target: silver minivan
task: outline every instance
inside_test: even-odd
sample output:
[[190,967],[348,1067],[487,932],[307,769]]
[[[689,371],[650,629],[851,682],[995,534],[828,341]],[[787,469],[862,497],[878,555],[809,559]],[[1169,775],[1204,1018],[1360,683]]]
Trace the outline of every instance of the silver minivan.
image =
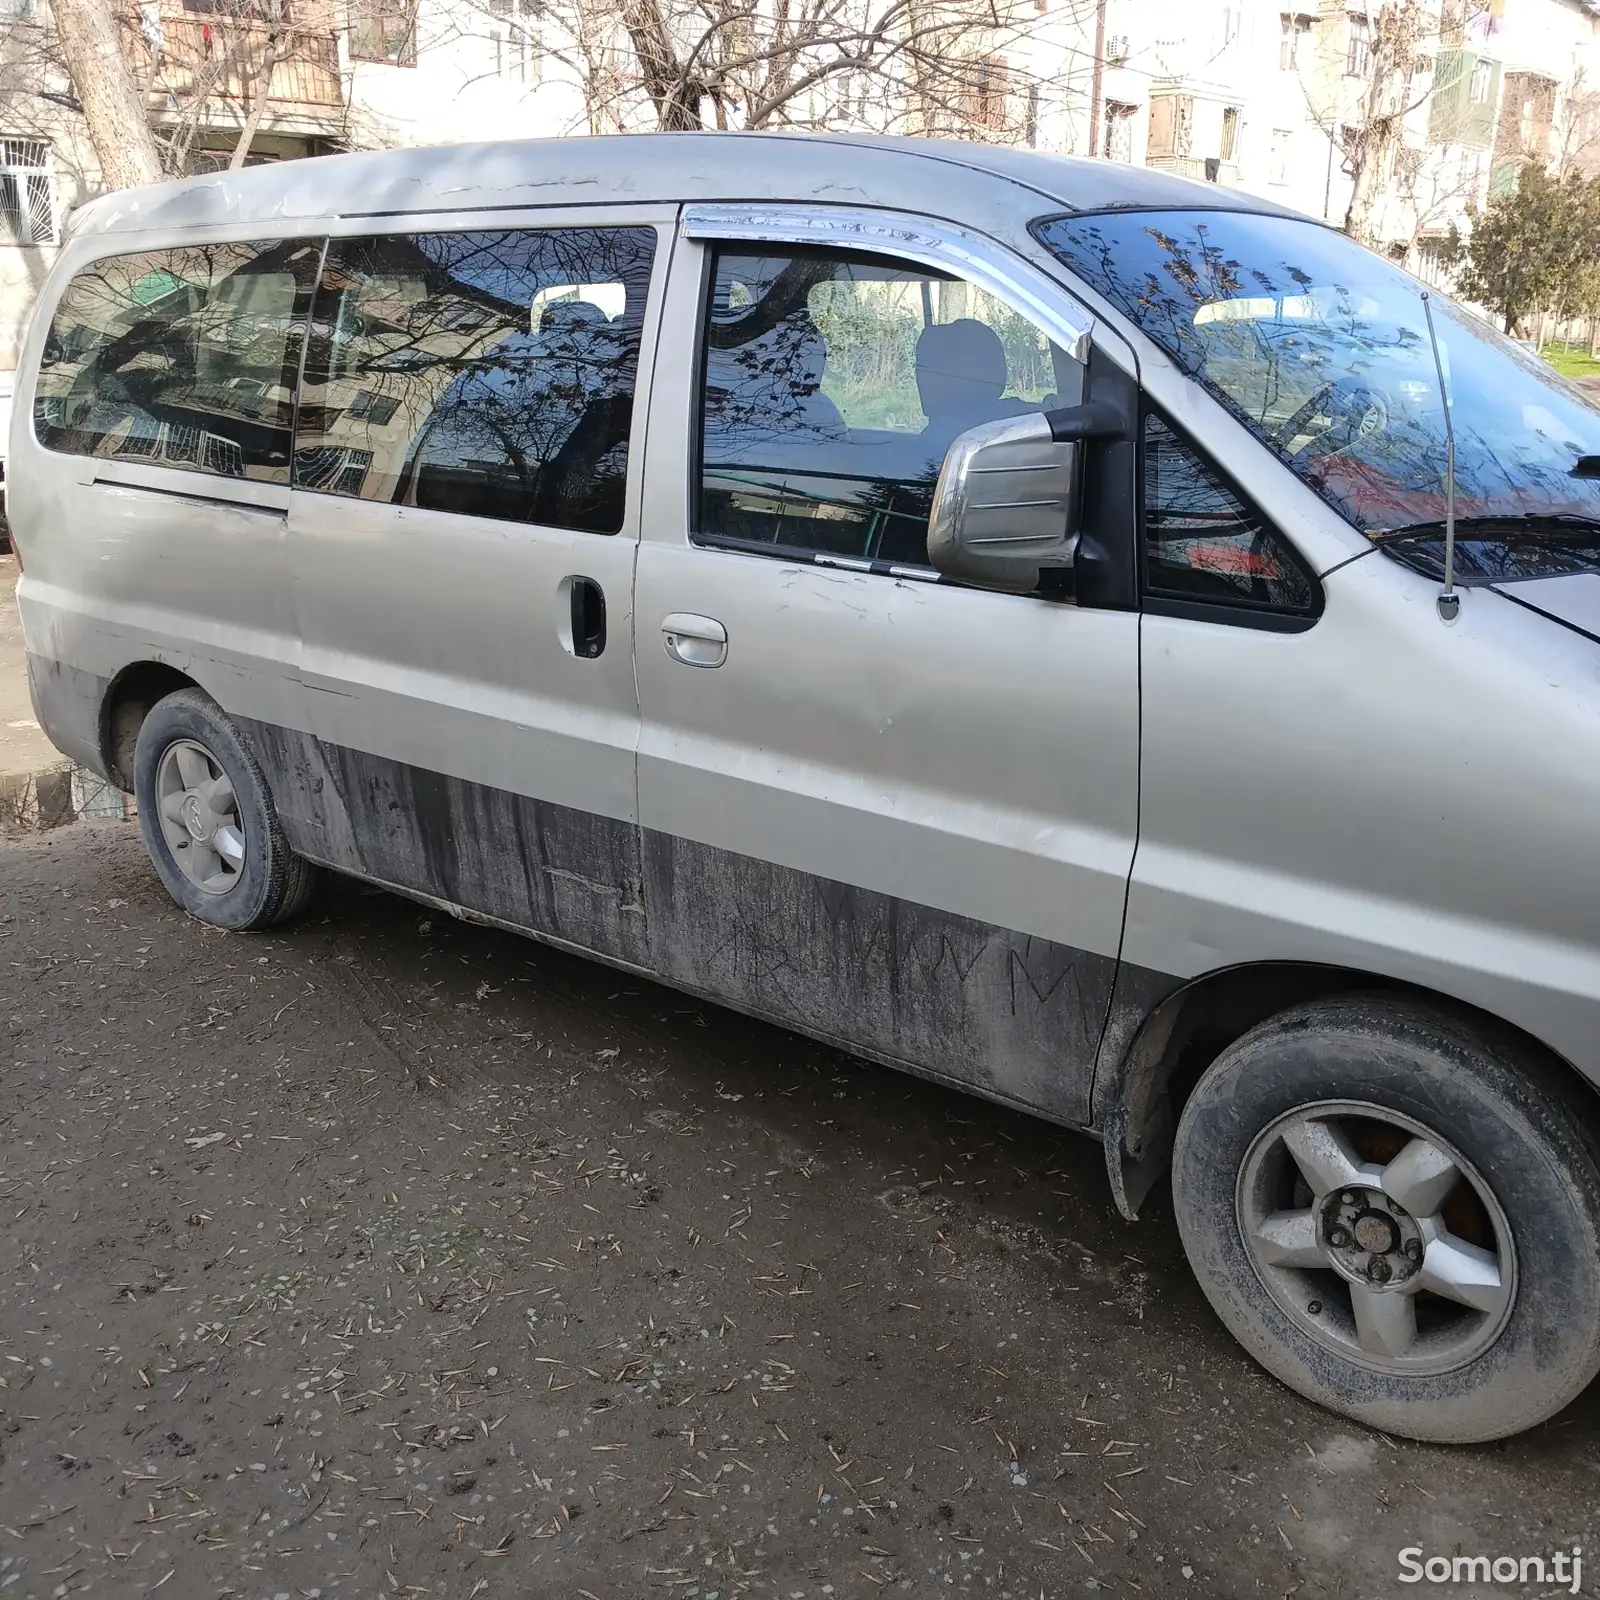
[[155,871],[189,914],[233,930],[277,924],[305,907],[325,867],[554,943],[1078,1129],[1100,1140],[1116,1203],[1129,1218],[1165,1172],[1190,1262],[1221,1319],[1271,1373],[1326,1406],[1401,1435],[1482,1441],[1537,1424],[1576,1397],[1600,1365],[1600,414],[1536,358],[1334,230],[1235,192],[1108,163],[935,142],[701,134],[387,152],[305,161],[105,196],[80,210],[27,336],[18,378],[8,486],[37,715],[60,750],[134,792]]

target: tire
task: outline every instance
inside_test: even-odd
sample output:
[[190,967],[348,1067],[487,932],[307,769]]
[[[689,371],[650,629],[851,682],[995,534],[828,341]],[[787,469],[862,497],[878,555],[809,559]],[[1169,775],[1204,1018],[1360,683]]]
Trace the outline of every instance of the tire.
[[176,903],[199,920],[239,932],[285,922],[308,907],[320,882],[320,869],[295,853],[284,838],[265,778],[234,724],[204,691],[189,687],[166,696],[151,709],[139,729],[134,751],[134,785],[142,836],[156,872]]
[[[1578,1396],[1600,1369],[1600,1154],[1592,1134],[1597,1108],[1590,1093],[1527,1040],[1414,1001],[1379,995],[1318,1001],[1271,1019],[1228,1047],[1204,1074],[1183,1111],[1175,1141],[1172,1181],[1176,1214],[1187,1257],[1213,1309],[1248,1352],[1289,1387],[1331,1410],[1397,1435],[1460,1444],[1502,1438],[1543,1422]],[[1349,1181],[1346,1161],[1353,1155],[1368,1183]]]

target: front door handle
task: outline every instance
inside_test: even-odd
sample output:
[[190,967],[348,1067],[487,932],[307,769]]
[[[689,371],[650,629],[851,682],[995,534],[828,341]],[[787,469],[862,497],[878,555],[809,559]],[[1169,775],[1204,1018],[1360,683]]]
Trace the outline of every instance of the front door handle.
[[673,613],[664,618],[662,629],[666,651],[671,658],[689,666],[712,668],[721,666],[727,657],[727,633],[724,625],[712,618],[690,613]]

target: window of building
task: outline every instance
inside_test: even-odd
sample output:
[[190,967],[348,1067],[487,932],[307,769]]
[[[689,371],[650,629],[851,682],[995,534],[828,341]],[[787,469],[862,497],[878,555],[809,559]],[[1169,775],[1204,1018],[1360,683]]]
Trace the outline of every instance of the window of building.
[[977,59],[971,63],[964,95],[966,118],[977,127],[998,130],[1008,126],[1009,100],[1012,86],[1010,68],[1004,60],[996,55]]
[[946,452],[957,435],[982,422],[1079,402],[1084,370],[1027,319],[978,287],[917,267],[854,253],[772,254],[751,246],[718,252],[707,318],[697,538],[739,547],[847,558],[900,567],[926,567],[926,534],[933,489]]
[[655,243],[654,230],[622,227],[389,236],[332,242],[316,304],[301,399],[293,481],[301,488],[471,515],[609,534],[622,526],[635,383],[642,324]]
[[1133,162],[1133,148],[1132,144],[1134,119],[1140,107],[1135,105],[1114,101],[1107,101],[1105,109],[1105,156],[1109,159],[1126,163]]
[[1212,468],[1159,417],[1149,414],[1144,425],[1143,464],[1145,549],[1145,585],[1148,593],[1168,598],[1221,602],[1284,611],[1311,611],[1314,595],[1310,579],[1297,557],[1220,479]]
[[51,165],[49,145],[44,141],[25,138],[0,138],[0,242],[17,245],[44,245],[57,243],[57,209],[54,172]]
[[75,276],[55,312],[41,362],[34,409],[36,433],[45,447],[73,454],[131,460],[271,483],[287,483],[293,396],[303,325],[321,243],[294,240],[197,246],[105,258]]
[[1472,103],[1479,105],[1487,104],[1490,98],[1493,75],[1493,63],[1487,59],[1480,58],[1474,61],[1469,82],[1469,97]]
[[1280,15],[1280,45],[1279,64],[1280,70],[1289,71],[1296,70],[1300,63],[1301,41],[1309,33],[1314,23],[1314,18],[1301,14],[1284,13]]
[[1278,128],[1272,130],[1269,154],[1269,182],[1276,184],[1286,184],[1289,180],[1290,157],[1293,138],[1292,130]]
[[1371,27],[1368,17],[1353,13],[1349,18],[1349,32],[1345,69],[1346,76],[1364,78],[1367,74],[1370,57]]
[[535,19],[541,8],[537,0],[489,0],[488,9],[492,15],[507,18],[506,23],[491,28],[491,37],[494,43],[497,75],[526,83],[537,83],[541,77],[542,53]]
[[1240,107],[1227,107],[1223,109],[1219,155],[1222,161],[1229,162],[1236,160],[1240,114]]
[[348,42],[351,58],[407,66],[415,66],[417,45],[416,34],[417,10],[416,0],[349,0]]

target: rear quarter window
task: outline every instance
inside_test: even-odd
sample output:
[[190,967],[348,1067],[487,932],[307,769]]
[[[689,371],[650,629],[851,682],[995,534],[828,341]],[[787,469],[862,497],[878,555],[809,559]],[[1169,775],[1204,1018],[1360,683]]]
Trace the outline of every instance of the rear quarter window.
[[47,448],[69,454],[131,461],[267,482],[288,482],[294,391],[305,315],[320,253],[320,241],[283,240],[264,243],[207,244],[111,257],[92,263],[72,279],[56,309],[45,343],[32,413],[37,438]]

